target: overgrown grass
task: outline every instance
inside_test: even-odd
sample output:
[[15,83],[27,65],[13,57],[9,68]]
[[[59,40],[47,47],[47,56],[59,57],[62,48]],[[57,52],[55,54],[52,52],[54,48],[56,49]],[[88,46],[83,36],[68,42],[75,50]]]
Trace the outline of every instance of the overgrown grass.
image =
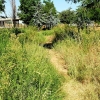
[[[23,33],[17,35],[17,36],[14,35],[12,30],[4,29],[0,29],[0,100],[63,100],[63,94],[61,90],[63,79],[54,68],[48,59],[48,54],[44,48],[38,45],[49,41],[53,42],[54,49],[61,53],[66,63],[67,71],[70,78],[68,78],[65,89],[65,91],[67,94],[67,100],[99,100],[100,98],[100,35],[100,31],[91,31],[88,35],[84,29],[79,35],[75,27],[71,27],[62,25],[58,25],[58,26],[49,31],[50,30],[43,31],[39,31],[34,27],[29,27],[21,29],[19,30]],[[46,39],[47,37],[51,38],[50,40]]]
[[[9,30],[5,31],[5,28],[0,35],[0,39],[1,41],[0,48],[2,48],[2,50],[0,49],[1,54],[0,55],[0,100],[62,100],[63,93],[61,91],[62,78],[57,72],[51,64],[48,59],[47,53],[46,52],[43,48],[38,45],[36,45],[43,41],[43,37],[40,37],[43,35],[39,35],[42,33],[37,32],[33,27],[29,27],[25,29],[23,34],[19,34],[17,37],[10,31]],[[6,52],[3,51],[6,49]]]
[[7,29],[1,29],[0,34],[0,55],[3,55],[1,54],[7,51],[6,48],[8,43],[9,45],[9,41],[10,33]]
[[[74,39],[72,36],[64,38],[62,41],[57,41],[59,42],[55,43],[55,49],[61,53],[64,58],[65,59],[68,70],[68,75],[71,77],[71,81],[70,81],[66,84],[69,85],[68,90],[69,88],[70,86],[70,90],[71,88],[70,92],[68,91],[68,100],[71,100],[72,96],[71,93],[75,96],[73,96],[73,100],[99,100],[100,98],[100,65],[100,35],[100,31],[93,31],[89,33],[91,34],[86,34],[84,30],[82,30],[80,36],[80,41],[77,41],[77,39]],[[79,88],[84,90],[80,93],[79,91],[80,91]],[[77,87],[74,89],[73,88],[74,85]],[[72,80],[74,80],[75,84],[72,83],[73,82]],[[76,93],[74,95],[73,92],[73,91]],[[76,97],[75,95],[77,95],[77,98],[74,97]],[[73,32],[74,34],[74,29]],[[67,35],[67,32],[66,33]]]

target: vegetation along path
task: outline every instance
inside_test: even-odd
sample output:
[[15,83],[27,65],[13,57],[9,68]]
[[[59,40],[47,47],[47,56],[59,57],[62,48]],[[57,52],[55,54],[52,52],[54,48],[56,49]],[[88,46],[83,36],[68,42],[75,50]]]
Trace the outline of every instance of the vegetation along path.
[[[50,60],[52,64],[58,72],[60,74],[67,80],[68,77],[67,72],[67,65],[62,55],[53,48],[52,49],[50,48],[48,49],[46,49],[49,56]],[[67,92],[65,91],[66,89],[65,90],[66,86],[66,82],[62,85],[62,89],[65,93],[67,95]],[[64,99],[65,100],[67,99],[67,97],[66,95]]]
[[[51,62],[61,75],[64,76],[65,79],[67,79],[67,66],[65,62],[65,61],[60,53],[53,49],[49,49],[48,51],[50,58],[50,60]],[[66,88],[67,90],[66,86],[66,82],[65,82],[62,87],[62,89],[65,93],[67,95]],[[67,99],[67,97],[66,95],[64,99],[65,100]]]
[[84,100],[84,97],[83,99],[84,95],[83,97],[80,95],[85,93],[83,92],[86,91],[83,86],[83,85],[78,82],[74,80],[69,80],[69,77],[67,71],[68,71],[67,68],[67,64],[66,64],[64,59],[61,54],[54,49],[46,49],[49,55],[51,63],[52,63],[58,72],[60,74],[64,77],[65,81],[62,86],[62,88],[61,86],[63,93],[64,91],[65,96],[64,96],[63,100],[72,100],[73,97],[73,100],[79,100],[80,97],[80,100]]
[[[61,53],[55,50],[55,49],[50,47],[48,50],[48,46],[47,49],[46,48],[48,55],[48,56],[50,60],[50,61],[55,68],[58,72],[60,74],[64,77],[65,81],[62,85],[61,88],[65,95],[63,99],[64,100],[72,100],[73,97],[73,100],[84,100],[84,94],[87,88],[85,90],[82,84],[74,80],[70,79],[69,75],[68,74],[68,66],[64,59],[64,58]],[[46,43],[49,44],[53,44],[51,43]]]

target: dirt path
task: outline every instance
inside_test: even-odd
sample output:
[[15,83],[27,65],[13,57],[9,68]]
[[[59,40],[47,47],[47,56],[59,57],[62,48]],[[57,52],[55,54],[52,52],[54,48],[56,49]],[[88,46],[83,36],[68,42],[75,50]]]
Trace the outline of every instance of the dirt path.
[[[65,61],[60,53],[53,49],[47,49],[50,59],[51,63],[53,64],[56,69],[56,71],[57,69],[60,75],[61,73],[62,77],[63,75],[65,79],[69,78],[68,77],[67,72],[67,63],[66,65]],[[67,90],[66,85],[66,80],[65,82],[64,84],[63,82],[62,89],[63,90],[65,94],[65,98],[63,98],[63,100],[67,100],[67,95],[66,88]]]
[[66,79],[67,75],[67,66],[61,54],[56,51],[53,49],[49,49],[48,51],[50,58],[51,63],[53,64],[60,74],[62,74]]
[[48,36],[44,37],[47,39],[45,40],[46,42],[47,43],[43,44],[43,48],[44,46],[46,48],[49,55],[50,60],[51,62],[58,71],[58,72],[64,76],[66,79],[67,75],[67,66],[65,61],[62,55],[53,48],[52,49],[54,38],[55,40],[55,36],[53,35]]
[[[80,99],[78,98],[82,98],[81,95],[83,91],[83,86],[75,81],[74,80],[70,80],[70,79],[67,72],[68,70],[67,69],[68,67],[62,55],[53,48],[50,47],[49,49],[48,45],[51,46],[53,46],[48,43],[46,43],[46,49],[48,53],[48,55],[52,64],[56,69],[59,73],[60,74],[65,78],[65,82],[61,85],[63,86],[61,87],[63,92],[65,93],[65,98],[64,96],[63,100],[83,100],[85,99]],[[53,44],[52,43],[51,41],[51,44]]]
[[53,49],[47,49],[50,59],[51,62],[61,75],[64,76],[65,80],[65,81],[62,86],[63,87],[61,87],[64,93],[65,93],[65,98],[64,96],[63,100],[84,100],[82,97],[83,92],[84,94],[84,89],[82,85],[83,84],[81,84],[78,82],[74,80],[72,80],[68,81],[69,77],[67,74],[67,65],[64,60],[61,54],[55,50]]

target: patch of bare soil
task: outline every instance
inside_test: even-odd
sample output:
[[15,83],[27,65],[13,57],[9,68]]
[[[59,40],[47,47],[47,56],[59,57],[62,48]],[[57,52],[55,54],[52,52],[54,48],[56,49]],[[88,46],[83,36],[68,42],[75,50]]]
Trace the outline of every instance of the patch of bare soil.
[[100,30],[100,27],[96,27],[95,30]]
[[96,27],[97,26],[93,27],[90,27],[91,30],[100,31],[100,26]]
[[[60,74],[63,76],[64,76],[65,80],[67,80],[68,77],[67,72],[67,65],[64,59],[61,54],[53,49],[48,49],[47,48],[50,59],[51,63],[53,64],[55,68],[59,73]],[[69,93],[65,90],[67,90],[66,84],[67,85],[66,81],[62,84],[62,88],[61,86],[63,92],[65,93],[65,98],[64,96],[63,100],[67,100],[67,93]]]
[[58,72],[64,76],[66,79],[67,75],[67,66],[61,54],[56,51],[53,49],[49,49],[48,51],[50,58],[50,60],[51,62],[58,71]]

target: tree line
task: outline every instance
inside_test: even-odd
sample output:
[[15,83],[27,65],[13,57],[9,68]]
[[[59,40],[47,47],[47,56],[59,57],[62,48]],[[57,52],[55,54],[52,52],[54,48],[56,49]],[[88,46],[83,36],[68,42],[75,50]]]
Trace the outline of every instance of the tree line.
[[[89,24],[90,21],[95,21],[96,23],[100,22],[100,0],[64,0],[68,2],[70,2],[68,1],[75,3],[80,2],[80,5],[76,11],[75,11],[70,8],[66,10],[59,13],[57,11],[54,5],[53,1],[49,0],[43,0],[43,2],[40,1],[42,0],[20,0],[20,5],[18,10],[18,12],[19,10],[18,15],[23,22],[24,23],[28,25],[34,25],[38,27],[39,28],[44,25],[46,25],[47,28],[50,29],[54,26],[59,22],[67,24],[75,23],[80,26],[82,26],[83,23]],[[3,0],[0,0],[0,12],[5,12],[5,2],[7,1]],[[12,2],[16,0],[11,0]],[[14,10],[13,8],[13,14],[14,12],[15,8]],[[14,14],[13,17],[15,17]]]

